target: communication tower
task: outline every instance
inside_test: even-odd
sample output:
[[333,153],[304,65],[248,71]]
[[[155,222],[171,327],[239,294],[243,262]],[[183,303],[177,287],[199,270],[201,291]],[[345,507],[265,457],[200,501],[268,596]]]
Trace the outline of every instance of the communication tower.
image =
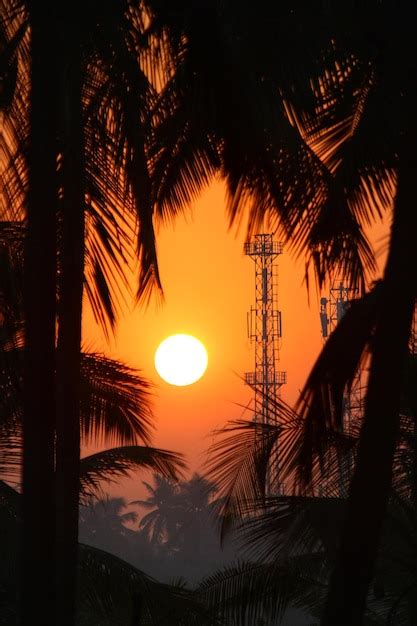
[[[336,279],[332,284],[328,299],[324,297],[320,299],[320,317],[322,336],[324,341],[331,334],[342,318],[356,294],[354,290],[345,286],[341,280]],[[343,418],[343,428],[346,433],[350,432],[353,424],[362,417],[363,409],[362,386],[361,381],[362,379],[360,367],[355,375],[350,389],[345,391],[344,397]]]
[[[323,297],[320,301],[320,318],[323,341],[326,341],[343,317],[356,293],[353,289],[346,287],[341,280],[336,279],[332,284],[328,298]],[[343,431],[347,434],[351,434],[353,425],[357,424],[362,417],[363,413],[362,382],[362,375],[361,368],[359,367],[352,381],[351,387],[344,390],[343,399]],[[346,470],[349,477],[352,473],[354,464],[354,458],[351,451],[342,459],[339,487],[339,492],[342,497],[347,497]],[[322,485],[321,490],[324,494],[332,484],[334,490],[334,483],[330,475],[327,480]]]
[[278,309],[278,266],[276,260],[283,251],[282,243],[274,241],[272,234],[256,234],[252,240],[244,244],[244,252],[255,262],[255,305],[251,307],[247,317],[248,334],[249,339],[255,343],[255,370],[245,374],[245,382],[254,389],[255,397],[255,420],[265,424],[271,423],[276,415],[276,407],[275,402],[279,394],[279,390],[286,382],[286,372],[278,370],[279,360],[280,344],[282,333],[281,313]]

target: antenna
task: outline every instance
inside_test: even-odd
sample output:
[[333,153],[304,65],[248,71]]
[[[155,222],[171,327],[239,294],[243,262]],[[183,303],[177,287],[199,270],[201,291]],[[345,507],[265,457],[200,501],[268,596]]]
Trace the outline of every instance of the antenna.
[[[350,288],[346,287],[342,280],[336,278],[331,285],[328,299],[324,297],[320,299],[320,319],[323,339],[325,342],[341,321],[357,293],[356,291]],[[343,401],[343,431],[348,435],[352,430],[352,426],[362,420],[363,412],[362,383],[362,372],[360,366],[355,374],[350,388],[344,390]],[[350,473],[353,468],[353,457],[349,454],[347,460]],[[341,488],[342,495],[344,495],[344,484]]]
[[[245,374],[245,382],[255,389],[255,419],[263,423],[269,423],[274,409],[273,402],[278,395],[279,390],[286,382],[286,373],[278,370],[280,344],[282,333],[281,313],[277,307],[277,265],[274,261],[283,251],[282,243],[273,241],[272,234],[259,234],[254,236],[253,240],[244,244],[244,253],[255,261],[255,306],[252,306],[248,315],[248,338],[255,343],[255,370]],[[273,411],[269,410],[272,404]]]
[[[244,253],[254,261],[255,267],[255,305],[251,307],[247,319],[249,339],[255,344],[255,364],[254,371],[245,373],[245,382],[254,389],[255,410],[254,417],[255,421],[265,424],[276,423],[277,410],[276,401],[279,396],[281,387],[286,383],[286,372],[278,370],[280,346],[282,334],[282,320],[281,313],[278,309],[278,266],[276,262],[277,257],[283,253],[283,247],[282,243],[274,241],[272,234],[256,234],[252,240],[244,244]],[[278,470],[278,460],[276,450],[272,462]]]
[[[335,279],[330,288],[329,299],[321,298],[320,303],[320,317],[323,339],[326,339],[333,331],[340,322],[349,307],[351,302],[356,295],[356,291],[348,287],[347,288],[341,279]],[[348,433],[351,429],[352,423],[362,417],[363,410],[361,376],[360,367],[354,378],[350,390],[345,390],[344,403],[344,431]],[[327,335],[323,331],[323,325],[324,305],[327,316],[327,306],[329,311],[327,319],[328,323],[326,327]]]

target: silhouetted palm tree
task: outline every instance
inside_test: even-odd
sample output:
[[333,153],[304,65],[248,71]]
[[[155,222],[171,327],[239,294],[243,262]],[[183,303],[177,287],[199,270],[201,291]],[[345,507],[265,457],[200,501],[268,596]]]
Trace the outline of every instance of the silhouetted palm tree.
[[[174,465],[180,461],[179,457],[137,443],[149,443],[153,422],[150,384],[133,369],[117,361],[95,353],[83,353],[81,361],[80,408],[79,414],[81,434],[85,445],[118,445],[119,447],[97,453],[83,460],[82,487],[89,481],[91,487],[99,478],[101,473],[123,475],[133,466],[146,466],[173,478]],[[0,469],[3,475],[12,475],[20,481],[22,440],[23,335],[22,328],[23,225],[19,223],[0,223],[0,373],[2,393],[0,405],[0,422],[1,438]]]
[[80,509],[80,533],[82,529],[82,542],[106,550],[106,551],[120,556],[123,549],[123,544],[127,543],[125,539],[128,532],[134,532],[125,527],[125,522],[137,522],[137,513],[133,511],[126,512],[127,502],[122,498],[112,498],[108,496],[99,500],[90,498]]
[[[56,315],[56,236],[60,231],[60,277],[58,399],[62,424],[58,429],[58,473],[67,487],[58,491],[71,504],[65,517],[63,501],[59,506],[62,547],[67,546],[66,564],[75,559],[78,439],[77,392],[79,368],[83,266],[85,192],[92,193],[99,207],[104,194],[103,175],[112,195],[125,190],[139,211],[143,293],[157,276],[151,216],[155,206],[162,216],[179,210],[219,170],[227,180],[231,218],[235,219],[247,201],[252,202],[250,226],[256,228],[266,213],[291,237],[296,248],[308,244],[326,268],[341,262],[356,282],[362,278],[363,266],[373,263],[356,215],[340,193],[331,172],[302,140],[292,114],[292,101],[303,81],[280,62],[284,57],[298,68],[305,49],[318,51],[313,25],[319,26],[322,16],[316,6],[303,12],[283,4],[273,13],[259,11],[261,26],[253,30],[253,7],[217,2],[207,6],[149,2],[149,40],[160,32],[168,43],[163,61],[170,79],[161,91],[148,144],[143,120],[149,118],[149,98],[155,95],[138,67],[138,41],[147,43],[139,8],[127,2],[97,6],[94,2],[60,10],[51,1],[41,8],[31,1],[27,3],[31,34],[32,75],[29,176],[30,197],[27,264],[28,374],[40,358],[41,345],[48,360],[49,374],[43,377],[53,390],[54,323]],[[30,439],[38,451],[37,464],[44,462],[44,473],[50,475],[52,463],[54,404],[51,400],[44,434]],[[40,405],[40,377],[33,388],[26,385],[29,433]],[[337,199],[337,218],[320,238],[314,227]],[[324,75],[313,54],[304,55],[305,77]],[[48,316],[42,316],[43,334],[34,330],[44,307],[48,306]],[[43,227],[49,242],[37,259]],[[93,149],[103,167],[88,166]],[[42,189],[49,182],[48,196],[40,212]],[[41,108],[41,94],[48,93],[48,112]],[[84,19],[73,29],[77,9]],[[55,40],[46,42],[48,32],[59,33]],[[120,172],[124,187],[113,182]],[[42,442],[48,445],[48,454],[41,455]],[[42,296],[35,304],[35,284]],[[47,139],[40,145],[40,128]],[[75,569],[67,566],[68,577]],[[41,265],[45,268],[40,285]],[[215,69],[224,64],[224,73]],[[64,468],[59,458],[68,460]],[[149,159],[151,179],[146,168]],[[29,57],[27,45],[22,51]],[[50,50],[57,50],[52,60]],[[60,229],[55,228],[58,215]]]
[[147,536],[154,551],[156,563],[165,574],[180,576],[190,584],[194,584],[209,572],[217,568],[222,564],[231,560],[233,549],[231,542],[222,545],[218,533],[220,521],[218,512],[222,504],[216,499],[217,487],[199,474],[194,474],[190,480],[174,483],[156,475],[153,477],[154,484],[144,483],[149,494],[147,499],[131,502],[146,510],[139,524],[139,529]]
[[[220,601],[222,614],[249,625],[257,615],[268,615],[276,619],[290,606],[301,606],[318,619],[322,613],[331,570],[337,556],[340,528],[346,510],[346,499],[340,497],[341,484],[345,487],[350,482],[350,469],[341,460],[346,451],[357,452],[360,430],[357,424],[347,436],[341,432],[338,420],[320,423],[312,414],[307,417],[312,430],[307,430],[304,421],[281,402],[276,410],[289,416],[287,422],[265,428],[253,422],[232,423],[224,438],[215,444],[209,476],[218,481],[229,522],[234,521],[249,562],[227,568],[208,578],[200,588],[208,602]],[[409,355],[407,373],[403,383],[400,417],[401,429],[395,452],[393,481],[380,549],[363,619],[363,624],[394,623],[413,623],[416,609],[414,600],[416,584],[414,568],[416,503],[414,492],[416,472],[415,458],[416,444],[416,355]],[[265,498],[265,467],[275,462],[271,452],[277,439],[280,443],[281,460],[285,468],[294,458],[294,448],[303,460],[310,459],[304,470],[309,476],[310,491],[305,495],[271,495]],[[324,377],[332,365],[331,357],[339,341],[344,345],[346,329],[342,323],[332,337],[333,346],[321,356],[311,376]],[[355,328],[351,323],[358,315],[363,320],[372,299],[366,298],[347,313],[348,328]],[[314,442],[315,456],[304,456],[299,444],[307,439]],[[344,392],[334,379],[330,392],[331,402]],[[272,464],[270,476],[277,479],[277,468]],[[299,471],[301,460],[297,460],[293,469]],[[355,334],[348,335],[355,344]],[[316,496],[321,491],[325,497]]]
[[[89,206],[90,221],[96,226],[94,277],[96,282],[95,307],[103,318],[114,315],[107,282],[114,279],[111,266],[118,268],[120,245],[113,249],[99,219],[110,215],[114,231],[119,229],[118,218],[122,204],[133,206],[145,198],[139,218],[146,226],[140,229],[139,249],[144,252],[142,269],[146,277],[154,260],[153,233],[150,218],[145,216],[150,201],[146,196],[146,162],[141,124],[146,116],[149,84],[139,69],[137,39],[141,26],[140,15],[132,4],[132,14],[127,3],[98,4],[59,7],[52,1],[41,9],[33,2],[22,3],[4,4],[6,32],[11,35],[12,61],[20,60],[31,83],[29,119],[27,101],[19,93],[11,113],[12,146],[25,155],[24,146],[29,138],[29,161],[21,160],[29,175],[28,221],[26,267],[27,377],[44,366],[50,369],[34,382],[24,385],[27,396],[25,430],[28,444],[24,474],[30,483],[40,471],[45,498],[53,502],[54,429],[56,430],[57,498],[57,541],[60,557],[55,561],[52,553],[47,556],[49,564],[58,563],[58,586],[63,596],[60,602],[65,619],[72,623],[76,556],[79,448],[78,408],[81,329],[81,305],[84,275],[84,211]],[[33,568],[42,555],[32,556],[30,545],[39,545],[39,534],[44,530],[34,520],[38,513],[28,485],[27,491],[28,546],[24,553],[28,560],[24,572],[35,581]],[[14,167],[10,210],[22,205],[20,192],[26,193],[25,171]],[[55,372],[57,377],[57,398],[50,393],[50,407],[44,405],[44,432],[36,428],[36,417],[41,411],[41,377],[49,390],[54,390]],[[44,81],[48,83],[48,109],[45,113],[37,108]],[[25,589],[32,600],[23,604],[29,606],[41,595],[32,590],[28,581]],[[55,369],[55,317],[59,322],[57,364]],[[47,225],[48,246],[41,243],[42,230]],[[49,32],[56,35],[50,46],[45,43]],[[42,319],[44,331],[31,330]],[[53,542],[53,528],[43,540]],[[29,25],[31,30],[30,44],[24,29]],[[55,404],[57,400],[59,421],[55,424]],[[43,189],[47,184],[49,196],[42,199]],[[59,286],[59,306],[55,302]],[[56,270],[59,264],[59,285]]]
[[[131,626],[139,622],[160,624],[162,626],[190,626],[194,624],[216,625],[217,621],[211,618],[210,612],[196,599],[194,594],[179,585],[168,585],[159,583],[125,561],[96,547],[80,544],[80,560],[79,565],[80,589],[77,606],[77,626],[88,626],[93,623],[109,626]],[[2,558],[0,562],[0,622],[6,626],[17,626],[18,622],[17,567],[16,567],[20,533],[18,532],[20,495],[6,484],[0,481],[0,533],[7,536],[7,541],[2,541],[0,547]],[[120,503],[116,501],[112,509],[115,514]],[[117,515],[107,517],[114,520]]]
[[[150,400],[150,385],[132,369],[121,363],[98,354],[83,354],[81,362],[80,409],[80,429],[85,444],[123,444],[119,447],[109,449],[81,459],[80,472],[81,493],[85,496],[98,491],[101,481],[127,475],[131,470],[145,467],[171,478],[176,477],[176,469],[183,465],[182,460],[174,454],[138,444],[139,441],[149,442],[152,419]],[[3,391],[0,406],[0,470],[5,477],[20,479],[22,458],[22,372],[23,359],[22,348],[23,338],[22,333],[21,279],[23,266],[22,241],[23,227],[18,223],[2,223],[0,231],[0,253],[1,271],[0,298],[1,332],[0,369],[1,387]]]
[[[370,3],[359,8],[351,2],[336,7],[311,5],[310,33],[317,33],[318,46],[330,34],[321,56],[312,55],[319,65],[314,83],[317,107],[310,119],[299,113],[296,89],[286,91],[287,84],[279,80],[279,62],[274,75],[265,58],[251,53],[263,49],[271,42],[264,28],[244,30],[246,6],[240,10],[231,2],[222,13],[226,34],[236,36],[233,42],[245,74],[246,86],[233,90],[239,80],[239,70],[226,75],[229,85],[224,85],[210,62],[205,65],[206,74],[184,53],[183,72],[175,75],[168,94],[169,112],[180,102],[174,122],[159,128],[172,130],[165,149],[179,156],[167,170],[163,157],[160,176],[161,206],[165,195],[170,203],[178,206],[208,179],[218,153],[213,149],[219,136],[219,120],[223,143],[222,162],[232,196],[230,204],[232,216],[236,215],[242,200],[253,198],[252,224],[258,224],[262,216],[274,214],[276,209],[284,229],[299,250],[307,242],[321,283],[337,259],[352,278],[357,279],[361,259],[371,267],[369,252],[361,232],[361,225],[371,224],[384,210],[393,208],[390,248],[378,305],[370,324],[361,335],[357,347],[358,356],[371,344],[372,360],[366,404],[366,413],[340,554],[324,623],[359,624],[377,552],[378,540],[388,496],[394,450],[399,426],[399,403],[401,380],[416,293],[415,289],[413,243],[413,188],[416,175],[414,153],[416,129],[415,102],[415,58],[410,14],[389,2]],[[289,107],[289,117],[307,138],[320,161],[315,174],[309,161],[291,160],[287,151],[293,137],[285,134],[281,155],[288,167],[281,182],[268,188],[267,171],[283,172],[279,154],[268,144],[266,152],[252,115],[254,111],[262,119],[264,131],[275,140],[274,126],[266,109],[251,105],[251,96],[259,93],[250,78],[260,76],[252,66],[262,58],[264,89],[274,85],[294,107]],[[194,38],[185,45],[200,52],[198,59],[205,58],[203,48],[210,49],[195,19],[192,23]],[[294,20],[299,20],[301,32],[305,26],[305,7],[290,6]],[[298,197],[290,168],[294,164],[306,189]],[[192,124],[184,95],[186,86],[193,86],[191,106],[197,112]],[[228,105],[220,113],[215,105],[217,89],[227,94]],[[195,186],[184,184],[181,174],[187,168],[194,173]],[[213,24],[218,16],[215,9],[206,7],[204,15],[208,23]],[[215,43],[220,56],[231,49],[220,36]],[[290,17],[278,24],[271,19],[272,29],[288,28],[292,22]],[[287,48],[281,57],[288,59],[293,49],[284,33],[282,40]],[[201,98],[212,106],[205,109],[206,118],[195,104]],[[240,21],[236,30],[230,26],[233,11]],[[204,155],[204,169],[197,167],[199,153]],[[343,371],[344,384],[354,371]],[[239,144],[239,155],[229,148]],[[346,235],[350,230],[352,238],[350,246]],[[318,17],[323,23],[315,30]],[[227,117],[231,110],[237,118]],[[293,75],[289,69],[289,85]]]
[[162,546],[169,550],[178,548],[178,532],[180,521],[179,508],[177,498],[179,490],[178,483],[172,480],[168,480],[162,476],[156,474],[153,476],[154,486],[147,482],[143,483],[149,495],[146,500],[136,500],[129,503],[138,505],[149,511],[141,520],[139,526],[147,535],[150,541],[155,547]]
[[[319,152],[326,161],[338,186],[343,186],[346,199],[361,221],[371,223],[374,216],[386,209],[391,210],[391,231],[388,254],[377,308],[366,332],[357,336],[356,352],[363,353],[369,346],[371,359],[365,406],[365,413],[358,454],[342,536],[339,555],[330,587],[328,602],[322,624],[360,624],[368,588],[377,554],[379,539],[389,495],[394,456],[399,430],[401,384],[407,355],[407,349],[416,294],[415,262],[413,232],[414,208],[414,182],[417,174],[414,149],[417,134],[415,74],[416,58],[408,8],[387,2],[372,2],[359,6],[348,2],[334,8],[332,15],[336,53],[342,60],[335,68],[334,86],[313,125]],[[318,239],[330,226],[323,220],[316,230]],[[344,67],[344,79],[339,73]],[[352,376],[351,370],[344,379]]]

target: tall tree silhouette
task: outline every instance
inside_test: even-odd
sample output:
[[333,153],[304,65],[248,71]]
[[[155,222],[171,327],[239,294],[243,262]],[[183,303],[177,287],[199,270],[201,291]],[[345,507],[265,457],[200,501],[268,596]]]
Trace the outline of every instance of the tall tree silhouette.
[[[24,301],[25,335],[24,418],[23,506],[22,579],[22,624],[29,624],[36,615],[47,626],[52,626],[56,617],[55,579],[57,574],[56,567],[55,518],[54,442],[56,422],[55,365],[56,281],[56,230],[58,183],[56,165],[58,128],[57,89],[59,74],[59,32],[57,28],[46,29],[48,6],[30,2],[31,18],[31,58],[30,72],[31,91],[30,122],[28,158],[27,234],[25,254],[25,288]],[[41,585],[37,583],[39,563],[49,563]],[[45,509],[49,519],[45,524]],[[39,502],[43,502],[45,507],[39,507]]]
[[179,488],[177,483],[156,474],[153,478],[154,482],[154,486],[147,482],[143,482],[149,495],[146,500],[134,500],[130,504],[135,504],[140,506],[149,511],[142,518],[139,526],[147,535],[151,543],[155,546],[160,545],[169,550],[177,548],[180,519],[178,501]]
[[[252,623],[258,615],[266,615],[277,620],[289,606],[301,606],[319,619],[322,614],[332,568],[338,552],[340,527],[346,510],[346,498],[340,496],[341,487],[344,494],[351,478],[351,469],[342,459],[347,450],[356,454],[360,435],[360,424],[354,424],[349,435],[341,433],[337,422],[322,424],[314,422],[311,414],[307,418],[317,430],[309,435],[302,419],[280,400],[275,409],[280,416],[287,414],[289,420],[279,426],[273,424],[265,433],[260,424],[252,422],[232,422],[213,448],[210,477],[217,480],[228,521],[237,524],[243,554],[249,560],[217,572],[202,583],[201,589],[208,602],[219,603],[220,613],[227,619],[235,619],[243,625]],[[415,594],[416,583],[414,570],[416,501],[415,496],[416,408],[416,356],[411,353],[407,359],[406,375],[403,379],[400,409],[400,433],[395,450],[394,469],[389,505],[384,518],[382,539],[363,618],[363,624],[384,623],[414,623],[416,613]],[[300,441],[306,442],[309,437],[318,439],[310,473],[310,491],[301,495],[277,495],[273,493],[265,499],[265,466],[269,465],[272,478],[278,478],[270,445],[280,440],[281,458],[284,465],[295,458],[293,448],[300,454]],[[320,357],[311,376],[323,375],[323,368],[328,357],[329,372],[333,366],[334,346]],[[354,328],[351,323],[354,311],[349,310],[347,336],[356,343]],[[345,328],[339,327],[330,341],[346,340]],[[336,386],[330,391],[333,398],[337,397]],[[359,314],[363,322],[366,305]],[[299,470],[299,460],[294,469]]]
[[[412,191],[415,174],[415,60],[409,13],[389,2],[369,3],[359,8],[353,2],[334,7],[324,3],[291,6],[290,12],[263,28],[244,30],[246,5],[238,8],[233,2],[224,7],[224,24],[234,24],[215,41],[219,56],[232,49],[244,66],[246,84],[234,89],[240,77],[239,68],[227,75],[227,86],[213,69],[213,64],[193,66],[191,54],[183,56],[183,71],[174,75],[167,101],[177,105],[173,123],[160,126],[165,135],[165,159],[174,149],[179,158],[168,167],[162,156],[159,192],[162,207],[192,197],[196,186],[203,183],[214,166],[213,147],[221,134],[222,167],[231,192],[230,207],[232,218],[237,215],[244,199],[252,205],[252,226],[257,227],[264,215],[275,216],[293,245],[300,250],[308,248],[320,282],[338,262],[354,283],[360,278],[360,261],[370,268],[372,264],[361,227],[372,223],[381,212],[392,209],[392,229],[380,300],[372,323],[360,337],[359,355],[371,345],[372,357],[363,430],[338,563],[330,589],[328,606],[323,623],[360,624],[375,557],[391,479],[393,457],[399,425],[399,404],[401,380],[416,293],[412,233]],[[262,54],[266,47],[274,58],[274,53],[309,70],[313,81],[317,107],[309,121],[300,109],[299,84],[289,68],[285,82],[277,59],[275,74]],[[264,91],[273,87],[283,95],[289,117],[308,140],[320,163],[301,149],[293,127],[279,126],[276,108],[271,116],[253,100],[260,75]],[[200,62],[209,47],[195,20],[190,27],[187,51],[193,50]],[[264,136],[256,132],[255,112],[262,120],[264,130],[274,142],[263,144]],[[188,115],[185,84],[192,85],[192,105],[199,115]],[[206,23],[214,24],[218,15],[212,7],[204,7]],[[228,104],[219,112],[213,103],[220,101],[215,96],[221,89]],[[316,75],[306,59],[299,59],[309,46],[313,63],[317,61]],[[205,109],[206,118],[195,105],[202,96],[212,107]],[[182,174],[186,170],[194,172],[195,187],[185,183]],[[299,191],[291,169],[293,165],[301,175],[303,190]],[[272,28],[285,49],[270,45]],[[197,155],[204,154],[206,169],[197,169]],[[271,170],[276,174],[275,185],[267,186]],[[230,34],[234,44],[224,48]],[[303,44],[297,39],[301,33],[307,38]],[[346,371],[344,383],[354,374]],[[317,39],[316,48],[311,40],[313,32]],[[297,22],[297,36],[290,26]],[[240,15],[236,23],[231,15]],[[261,62],[264,72],[257,71]],[[239,145],[238,151],[228,149]]]
[[[181,459],[174,454],[138,444],[149,440],[152,421],[149,384],[128,366],[98,354],[81,354],[80,404],[79,411],[80,428],[84,443],[101,445],[105,442],[122,445],[81,459],[81,489],[84,494],[97,492],[101,481],[127,475],[131,470],[146,467],[173,479],[176,475],[176,469],[183,466]],[[15,222],[0,223],[0,376],[3,393],[0,405],[0,470],[4,476],[20,478],[22,458],[22,378],[23,336],[21,332],[23,315],[22,298],[23,248],[24,224]]]
[[[77,516],[79,480],[79,427],[78,423],[81,316],[85,253],[84,230],[85,206],[90,205],[90,215],[108,215],[108,206],[118,208],[123,204],[136,208],[146,185],[146,164],[144,140],[141,123],[146,115],[146,104],[150,89],[138,62],[137,36],[141,28],[141,19],[136,6],[129,14],[129,3],[108,3],[105,8],[97,3],[64,7],[49,1],[41,10],[31,2],[14,5],[4,3],[7,29],[11,35],[7,61],[16,61],[16,48],[26,71],[31,71],[30,112],[30,135],[24,134],[28,126],[18,127],[14,112],[10,125],[21,153],[26,141],[45,158],[29,151],[28,249],[26,254],[27,276],[26,316],[28,323],[26,350],[28,356],[27,377],[33,372],[41,372],[45,355],[49,355],[44,378],[50,391],[50,418],[47,407],[43,424],[47,432],[32,436],[30,428],[36,429],[36,415],[40,415],[40,400],[27,401],[26,439],[28,443],[25,465],[26,520],[39,518],[28,484],[36,475],[35,467],[51,476],[54,459],[52,428],[56,430],[57,542],[59,553],[57,574],[61,620],[69,624],[73,622],[75,591]],[[112,279],[112,266],[119,270],[118,259],[96,216],[101,248],[95,248],[94,276],[96,283],[95,309],[104,320],[107,314],[114,323],[114,313],[109,296],[108,281]],[[155,256],[152,225],[147,213],[150,199],[146,197],[146,204],[141,203],[139,248],[144,285],[153,281]],[[24,605],[31,614],[36,598],[54,595],[52,591],[43,594],[30,587],[29,582],[25,585]],[[48,180],[52,183],[48,189],[50,202],[46,199],[44,212],[50,211],[34,232],[42,191]],[[48,32],[54,32],[52,71],[48,72],[49,65],[37,60],[36,54],[50,55],[45,40]],[[27,548],[23,555],[33,563],[23,568],[28,580],[36,580],[32,570],[41,554],[35,558]],[[41,93],[48,93],[49,110],[37,113],[38,79]],[[40,545],[39,536],[35,541],[36,522],[27,525],[28,544]],[[33,330],[40,319],[49,321],[49,335]],[[58,317],[58,359],[55,369],[55,323],[56,313]],[[44,236],[53,231],[46,247],[41,244],[42,230],[47,220]],[[47,164],[55,169],[52,178],[49,170],[42,176],[38,170]],[[29,23],[31,31],[30,46],[22,31]],[[25,186],[15,168],[15,181],[20,190]],[[18,113],[23,119],[26,101],[19,101]],[[45,486],[45,497],[54,498],[43,478],[39,483]],[[42,284],[48,279],[49,300],[44,296]],[[20,201],[15,188],[13,198],[12,209]],[[53,531],[44,540],[55,545]],[[36,379],[34,388],[40,397],[40,380]],[[29,398],[31,390],[29,382],[24,388]],[[42,258],[38,253],[37,266],[32,257],[42,250]],[[55,415],[55,400],[59,409],[59,421]],[[49,92],[44,91],[42,80],[48,83]],[[47,562],[56,563],[51,551]],[[126,122],[126,113],[135,117]],[[48,315],[39,313],[48,306]],[[38,614],[47,614],[38,605]],[[110,261],[103,262],[103,251]],[[57,292],[59,296],[58,310],[55,299]],[[54,305],[49,307],[53,291]],[[51,397],[56,387],[57,398]],[[56,269],[59,264],[59,285]],[[51,573],[50,585],[56,576]],[[114,219],[113,229],[119,225]]]
[[198,474],[194,474],[189,481],[181,481],[178,504],[180,509],[181,521],[182,548],[184,555],[184,561],[189,564],[190,569],[198,569],[199,561],[204,558],[204,551],[207,551],[207,543],[215,536],[216,512],[218,504],[215,500],[215,496],[217,489],[215,484]]
[[[321,3],[298,7],[284,5],[260,13],[260,26],[253,30],[253,7],[233,1],[208,4],[149,2],[139,7],[128,0],[103,4],[93,1],[65,6],[48,1],[40,9],[34,2],[18,3],[22,25],[27,15],[33,31],[30,48],[23,48],[26,62],[34,52],[31,73],[31,145],[40,141],[42,132],[48,139],[30,152],[28,220],[28,283],[27,309],[29,336],[27,374],[28,378],[42,345],[50,360],[44,378],[54,390],[54,338],[57,248],[57,231],[59,236],[59,275],[57,401],[67,416],[57,424],[57,458],[59,491],[58,545],[67,569],[59,572],[60,588],[66,590],[61,605],[68,624],[72,621],[76,554],[76,514],[79,454],[78,395],[85,214],[86,205],[103,208],[111,198],[131,205],[138,214],[141,269],[140,293],[146,295],[153,284],[159,284],[152,222],[153,210],[163,218],[177,213],[218,171],[227,179],[230,217],[236,219],[248,201],[250,205],[250,227],[256,229],[267,213],[274,227],[279,222],[298,250],[308,244],[328,269],[341,263],[358,283],[363,277],[364,266],[372,266],[370,250],[355,214],[335,187],[335,181],[314,151],[305,144],[291,115],[291,103],[300,93],[301,78],[323,74],[314,52],[320,50],[322,38],[316,38],[315,25],[323,35]],[[41,226],[31,227],[42,215],[49,228],[48,246],[42,246],[44,273],[42,284],[47,293],[36,310],[31,308],[36,272],[40,273],[40,258],[35,265],[32,258],[40,249]],[[40,466],[48,474],[52,457],[51,425],[56,420],[52,400],[48,434],[36,440]],[[148,51],[148,59],[159,53],[158,98],[141,70],[137,59]],[[315,224],[337,198],[337,217],[320,241],[311,236]],[[34,349],[30,327],[47,305],[49,325]],[[35,62],[36,54],[48,56],[47,33],[54,32],[56,52],[46,79],[47,63]],[[37,96],[44,92],[42,81],[49,81],[48,115],[37,109]],[[28,433],[34,428],[37,403],[29,405],[30,389],[27,384]],[[31,214],[41,202],[42,184],[49,182],[49,200],[33,219]],[[97,268],[97,281],[103,283],[103,262]],[[311,92],[303,103],[310,108],[314,103]],[[26,475],[31,480],[29,446]],[[281,65],[284,57],[297,72]],[[47,454],[42,455],[42,445],[49,445]],[[32,501],[28,487],[28,515]],[[34,150],[42,150],[43,162]]]
[[149,495],[146,499],[131,502],[146,510],[139,523],[139,530],[146,535],[154,551],[156,563],[165,574],[169,571],[172,575],[180,575],[192,585],[207,573],[232,558],[232,544],[222,546],[218,534],[220,502],[216,499],[217,487],[199,474],[194,474],[189,481],[173,482],[157,475],[153,475],[153,483],[144,483]]
[[[391,231],[379,302],[372,323],[359,339],[356,348],[359,355],[369,346],[371,353],[370,373],[367,388],[364,419],[338,559],[332,579],[323,624],[360,624],[375,561],[391,482],[394,454],[399,433],[401,389],[416,293],[415,261],[413,251],[413,182],[416,176],[415,145],[417,126],[415,113],[416,103],[415,75],[416,65],[408,8],[388,2],[375,3],[369,2],[360,7],[353,3],[346,3],[331,11],[335,36],[336,54],[342,59],[335,72],[334,85],[317,119],[313,121],[314,131],[326,129],[318,143],[319,152],[327,162],[335,180],[343,187],[348,203],[363,222],[372,222],[373,216],[387,208],[391,211]],[[317,241],[330,226],[324,219],[316,230]],[[346,80],[336,79],[340,67],[346,67]]]
[[[89,545],[80,545],[80,586],[78,620],[79,624],[98,624],[131,626],[139,618],[148,622],[167,626],[199,624],[216,624],[209,612],[195,597],[193,593],[178,585],[161,584],[120,558]],[[18,531],[21,495],[0,480],[0,524],[1,533],[7,535],[7,541],[1,542],[0,583],[1,602],[0,611],[0,622],[10,626],[15,626],[18,622],[18,599],[16,591],[17,567],[16,568],[19,537]],[[98,518],[105,510],[105,506],[97,507],[95,521],[90,524],[92,531],[100,526]],[[112,520],[120,526],[115,514],[107,518]]]

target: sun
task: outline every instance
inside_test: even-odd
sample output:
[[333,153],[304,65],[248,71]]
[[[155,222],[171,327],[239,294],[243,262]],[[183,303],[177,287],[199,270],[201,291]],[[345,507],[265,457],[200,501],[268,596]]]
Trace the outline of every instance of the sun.
[[180,386],[185,386],[193,384],[201,378],[206,371],[208,360],[207,352],[204,346],[199,340],[192,336],[187,334],[175,334],[162,341],[154,355],[155,367],[160,377],[171,385]]

